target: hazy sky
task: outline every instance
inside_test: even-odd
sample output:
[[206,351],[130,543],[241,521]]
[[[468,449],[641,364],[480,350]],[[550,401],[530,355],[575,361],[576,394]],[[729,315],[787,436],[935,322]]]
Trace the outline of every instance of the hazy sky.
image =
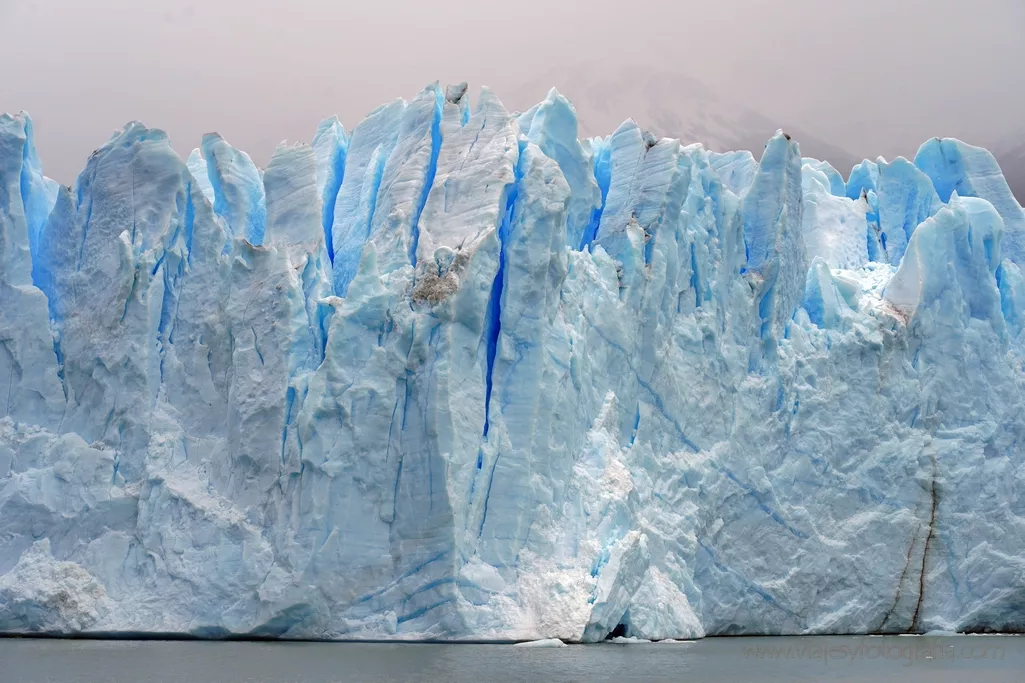
[[[911,154],[926,137],[949,134],[986,146],[1025,129],[1025,0],[864,0],[854,3],[825,0],[522,0],[495,2],[480,0],[201,0],[0,0],[0,60],[6,66],[0,92],[0,111],[28,110],[35,120],[38,145],[47,174],[70,184],[90,153],[130,119],[167,130],[179,152],[196,147],[203,132],[216,131],[263,163],[280,140],[310,139],[319,120],[336,113],[349,128],[377,105],[398,97],[410,98],[431,80],[491,85],[500,97],[558,65],[642,63],[680,71],[770,117],[792,122],[862,156]],[[511,108],[530,104],[506,101]]]

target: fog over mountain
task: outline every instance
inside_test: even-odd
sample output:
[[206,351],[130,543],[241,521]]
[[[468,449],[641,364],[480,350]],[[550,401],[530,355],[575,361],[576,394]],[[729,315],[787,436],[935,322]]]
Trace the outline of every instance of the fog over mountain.
[[1025,202],[1025,134],[1017,145],[1010,143],[1006,146],[994,146],[993,151],[1009,185],[1020,203]]
[[[899,155],[911,159],[918,148],[928,137],[903,145],[898,153],[872,150],[852,139],[834,140],[812,129],[822,121],[798,114],[785,117],[767,114],[735,100],[698,79],[679,71],[632,64],[606,69],[583,63],[551,68],[533,79],[500,94],[511,107],[524,109],[541,100],[550,88],[555,87],[573,102],[579,116],[581,136],[608,136],[628,117],[658,136],[677,137],[687,143],[699,142],[712,151],[750,150],[758,157],[765,142],[780,127],[799,143],[803,155],[827,161],[847,179],[853,166],[866,158],[873,159],[882,156],[892,159]],[[1025,131],[995,138],[980,131],[977,135],[960,134],[968,143],[989,148],[997,159],[1012,190],[1020,202],[1025,201]]]
[[667,69],[628,65],[609,70],[601,70],[591,65],[582,64],[569,67],[552,69],[501,96],[510,107],[525,108],[543,99],[549,88],[555,87],[573,102],[579,116],[581,136],[605,136],[610,134],[625,120],[631,118],[644,128],[659,136],[679,138],[686,143],[699,142],[712,151],[751,150],[758,156],[766,141],[781,127],[800,143],[802,154],[829,161],[846,176],[861,157],[806,130],[799,121],[773,119],[742,104],[733,101],[696,79]]
[[828,158],[846,175],[852,158],[910,156],[931,136],[951,136],[1001,152],[995,143],[1020,133],[1025,112],[1025,71],[1013,67],[1025,62],[1025,4],[1018,0],[978,0],[969,7],[954,0],[868,0],[855,4],[814,0],[709,2],[652,0],[522,0],[513,4],[470,0],[345,2],[253,0],[151,0],[58,0],[17,2],[0,0],[0,24],[6,28],[0,58],[9,65],[0,94],[0,111],[29,111],[46,174],[71,184],[91,153],[130,119],[167,131],[178,154],[187,155],[207,132],[217,131],[263,166],[280,140],[310,140],[319,121],[335,113],[349,130],[381,102],[412,97],[429,82],[468,82],[474,100],[481,84],[489,86],[510,108],[530,107],[556,85],[576,103],[587,134],[609,134],[627,116],[660,133],[701,140],[711,147],[750,147],[757,153],[777,127],[784,126],[802,145],[802,153]]

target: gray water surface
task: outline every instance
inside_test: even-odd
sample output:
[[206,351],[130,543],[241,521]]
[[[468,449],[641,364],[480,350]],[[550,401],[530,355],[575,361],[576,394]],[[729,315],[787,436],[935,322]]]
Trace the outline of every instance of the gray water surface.
[[714,638],[689,643],[605,644],[547,649],[501,645],[157,641],[115,641],[0,639],[0,683],[379,683],[395,681],[436,681],[447,683],[566,681],[677,681],[689,683],[853,682],[950,683],[1025,682],[1025,637],[1003,636],[905,637],[840,637]]

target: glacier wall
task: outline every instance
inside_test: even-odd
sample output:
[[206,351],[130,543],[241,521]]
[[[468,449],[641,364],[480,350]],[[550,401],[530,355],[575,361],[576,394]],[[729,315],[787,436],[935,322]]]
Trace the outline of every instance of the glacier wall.
[[0,632],[185,633],[205,637],[523,639],[600,640],[616,629],[644,639],[693,638],[708,635],[1025,630],[1025,217],[989,153],[952,139],[927,141],[914,160],[865,161],[845,179],[779,132],[761,153],[716,154],[652,136],[628,121],[609,137],[578,141],[574,108],[557,93],[523,114],[511,114],[487,89],[471,108],[465,86],[429,86],[414,99],[381,106],[349,133],[334,118],[320,125],[311,145],[281,145],[265,170],[213,133],[183,162],[160,131],[132,122],[93,154],[73,188],[43,176],[27,115],[0,117]]

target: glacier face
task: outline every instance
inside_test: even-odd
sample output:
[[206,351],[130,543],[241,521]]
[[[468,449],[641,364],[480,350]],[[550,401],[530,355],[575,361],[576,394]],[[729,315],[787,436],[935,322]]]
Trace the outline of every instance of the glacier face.
[[487,89],[471,108],[465,86],[433,87],[379,108],[349,134],[335,118],[321,124],[311,145],[281,145],[264,171],[214,133],[184,162],[161,132],[132,122],[94,153],[72,189],[44,177],[25,114],[0,120],[0,632],[241,634],[291,638],[602,639],[615,629],[647,640],[732,634],[1025,630],[1025,250],[1025,218],[988,153],[955,140],[931,140],[912,161],[865,161],[845,180],[827,164],[801,157],[797,143],[778,133],[760,155],[710,153],[624,124],[609,137],[579,141],[574,108],[556,92],[522,115],[510,113]]

